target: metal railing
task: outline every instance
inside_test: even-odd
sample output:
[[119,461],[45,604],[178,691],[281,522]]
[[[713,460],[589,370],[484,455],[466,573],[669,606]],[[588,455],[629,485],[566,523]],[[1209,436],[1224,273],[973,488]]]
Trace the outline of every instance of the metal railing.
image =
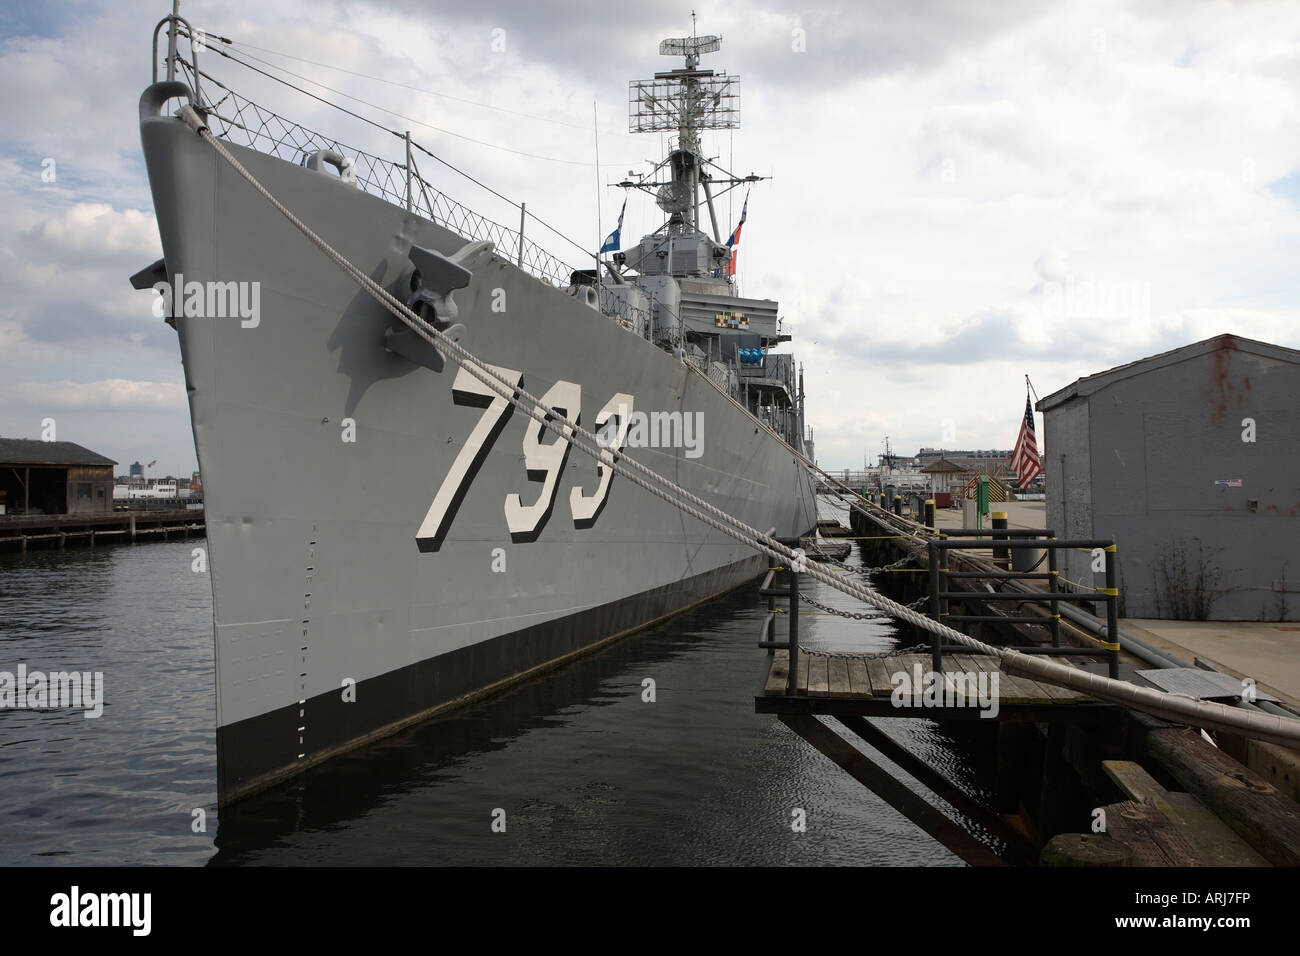
[[113,501],[113,510],[118,512],[125,511],[200,510],[204,507],[204,498],[201,494],[189,496],[116,498]]
[[[1060,601],[1103,602],[1107,605],[1107,639],[1105,646],[1111,679],[1119,678],[1119,643],[1114,639],[1118,632],[1118,602],[1116,548],[1114,541],[1105,539],[1057,539],[1049,529],[945,529],[928,541],[930,601],[929,617],[948,624],[955,622],[1017,624],[1035,624],[1047,626],[1052,636],[1051,647],[1020,647],[1023,653],[1062,656],[1093,656],[1099,652],[1094,648],[1061,646]],[[990,548],[1044,550],[1049,557],[1048,572],[1014,571],[995,573],[983,571],[951,571],[948,566],[948,552],[954,551]],[[1093,593],[1065,591],[1058,587],[1057,550],[1075,548],[1103,551],[1105,561],[1105,587]],[[951,615],[948,610],[949,601],[1007,601],[1048,605],[1051,617],[995,615]],[[1011,581],[1047,580],[1048,591],[958,591],[941,587],[941,583],[956,578],[991,579]],[[931,637],[932,669],[942,672],[942,653],[965,653],[970,650],[962,645],[946,645],[936,634]]]
[[615,292],[614,287],[601,284],[596,286],[600,311],[608,316],[621,318],[631,330],[639,329],[642,338],[651,339],[652,317],[652,310],[631,305],[628,299]]
[[[204,44],[194,42],[195,36],[204,36],[180,16],[166,16],[155,26],[153,38],[153,82],[158,78],[158,37],[164,25],[173,24],[175,34],[190,40],[191,58],[169,57],[169,75],[179,68],[193,93],[193,105],[203,114],[214,136],[225,142],[249,148],[302,166],[310,154],[331,149],[353,161],[357,187],[394,205],[416,213],[469,239],[491,241],[498,253],[536,277],[563,288],[568,286],[574,268],[523,236],[523,232],[506,227],[453,200],[422,177],[412,154],[413,143],[409,134],[384,129],[402,142],[403,160],[388,160],[296,123],[240,95],[216,77],[199,69],[196,56]],[[222,52],[210,44],[204,51],[219,56]],[[204,95],[214,88],[213,98]]]
[[[226,87],[223,96],[214,103],[204,105],[208,123],[217,138],[302,165],[311,153],[331,149],[353,160],[357,187],[394,205],[416,213],[468,239],[491,241],[498,253],[536,277],[566,288],[574,269],[533,242],[521,238],[520,233],[475,212],[447,196],[422,177],[414,161],[400,162],[385,159],[300,125],[239,95]],[[221,84],[204,73],[213,85]]]
[[[797,692],[799,659],[799,572],[791,568],[771,567],[763,579],[759,593],[767,599],[767,609],[761,629],[758,647],[767,649],[769,657],[774,656],[775,650],[787,650],[789,654],[789,666],[786,690],[786,695],[793,695]],[[775,604],[776,597],[789,597],[788,622],[788,637],[786,641],[774,641],[775,622],[779,614]],[[774,587],[775,575],[782,570],[786,571],[787,587]],[[783,537],[776,539],[789,547],[798,548],[800,539],[795,537]],[[772,535],[776,529],[772,528],[767,534]]]

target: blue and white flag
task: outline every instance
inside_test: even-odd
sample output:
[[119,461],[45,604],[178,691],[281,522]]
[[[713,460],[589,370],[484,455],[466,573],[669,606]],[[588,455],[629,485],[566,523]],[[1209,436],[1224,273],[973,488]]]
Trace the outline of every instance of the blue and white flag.
[[627,200],[625,196],[625,198],[616,228],[604,241],[599,251],[601,253],[619,251],[621,246],[620,237]]

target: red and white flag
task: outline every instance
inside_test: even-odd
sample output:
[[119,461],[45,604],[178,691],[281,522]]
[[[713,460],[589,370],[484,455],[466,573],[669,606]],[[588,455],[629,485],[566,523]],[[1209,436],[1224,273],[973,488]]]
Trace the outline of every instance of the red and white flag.
[[728,275],[734,275],[736,271],[736,261],[742,228],[746,221],[749,193],[747,192],[739,222],[726,245],[731,251],[726,271]]
[[1016,443],[1011,462],[1011,469],[1016,473],[1018,486],[1024,490],[1042,471],[1041,457],[1038,450],[1032,406],[1027,393],[1025,414]]

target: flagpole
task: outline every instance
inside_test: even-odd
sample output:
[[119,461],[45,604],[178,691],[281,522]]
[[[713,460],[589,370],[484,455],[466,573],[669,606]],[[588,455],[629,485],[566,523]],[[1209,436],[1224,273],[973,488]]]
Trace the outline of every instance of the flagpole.
[[[593,136],[595,152],[597,199],[597,237],[599,241],[603,227],[603,215],[601,209],[600,167],[598,137],[599,133],[598,120],[597,100],[593,97]],[[596,263],[595,269],[597,285],[601,285],[601,265],[600,252],[595,255]]]

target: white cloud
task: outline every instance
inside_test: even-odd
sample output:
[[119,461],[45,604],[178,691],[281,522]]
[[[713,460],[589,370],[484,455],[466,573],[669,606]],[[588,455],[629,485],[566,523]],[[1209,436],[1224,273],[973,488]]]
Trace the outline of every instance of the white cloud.
[[[741,73],[743,130],[705,136],[706,148],[738,171],[775,175],[755,187],[739,262],[744,294],[779,299],[802,361],[819,456],[827,466],[859,465],[888,433],[896,451],[936,444],[943,418],[954,417],[961,445],[1008,447],[1016,435],[1027,371],[1043,395],[1087,374],[1223,331],[1300,347],[1300,215],[1266,185],[1295,173],[1300,152],[1300,8],[1288,4],[1066,3],[1027,6],[936,3],[879,9],[808,0],[798,3],[711,0],[698,4],[700,31],[723,34],[723,49],[704,64]],[[428,130],[419,121],[528,152],[586,163],[592,157],[592,101],[598,104],[603,185],[660,151],[659,137],[626,135],[626,82],[671,65],[657,54],[658,39],[690,30],[685,10],[657,9],[632,22],[608,4],[593,2],[560,12],[523,4],[445,0],[435,18],[417,1],[287,3],[215,2],[192,11],[199,27],[447,96],[429,96],[310,64],[281,60],[292,70],[413,118],[374,114],[536,212],[587,247],[608,232],[622,195],[601,184],[604,222],[596,222],[594,168],[541,162]],[[69,18],[63,38],[0,41],[0,204],[0,263],[7,289],[0,307],[0,367],[11,380],[167,381],[179,368],[173,334],[148,314],[148,298],[125,287],[125,276],[158,256],[134,117],[156,5],[142,1],[122,9],[106,5]],[[204,66],[292,118],[398,160],[400,143],[208,53]],[[1149,309],[1118,319],[1094,308],[1044,309],[1047,283],[1149,291]],[[422,171],[452,196],[512,227],[517,212],[427,159]],[[625,236],[661,225],[650,201],[637,195],[628,205]],[[531,235],[576,265],[581,254],[536,226]],[[121,400],[124,419],[144,400],[119,387],[86,395]],[[724,233],[735,223],[743,193],[719,203]],[[39,158],[59,159],[59,184],[40,185]],[[507,29],[507,53],[487,49],[495,26]],[[806,29],[807,53],[790,48],[793,27]]]
[[0,385],[0,400],[11,404],[51,410],[68,409],[151,410],[184,408],[186,403],[184,384],[117,379],[89,382],[58,381],[54,382],[11,382]]
[[23,238],[50,254],[71,259],[89,252],[98,257],[123,252],[138,257],[144,249],[161,248],[156,222],[152,214],[130,209],[118,211],[106,203],[77,203],[36,224]]

